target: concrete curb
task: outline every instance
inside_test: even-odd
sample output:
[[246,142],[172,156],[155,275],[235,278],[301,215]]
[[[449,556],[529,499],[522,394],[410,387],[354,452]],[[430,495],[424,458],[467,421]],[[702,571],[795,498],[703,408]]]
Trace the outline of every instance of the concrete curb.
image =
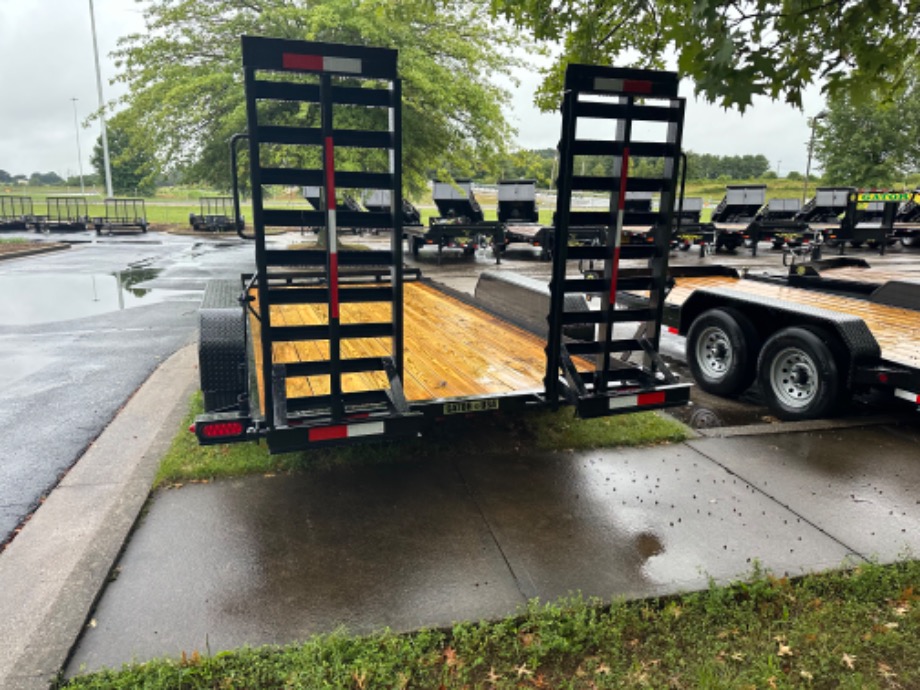
[[197,385],[197,358],[195,345],[187,345],[172,356],[152,374],[54,490],[0,557],[0,688],[7,690],[31,690],[48,688],[63,667],[123,545],[147,499],[159,463],[187,409],[188,400]]
[[70,249],[70,244],[62,243],[56,243],[38,247],[30,247],[20,251],[5,253],[0,253],[0,261],[9,260],[58,251],[66,249]]

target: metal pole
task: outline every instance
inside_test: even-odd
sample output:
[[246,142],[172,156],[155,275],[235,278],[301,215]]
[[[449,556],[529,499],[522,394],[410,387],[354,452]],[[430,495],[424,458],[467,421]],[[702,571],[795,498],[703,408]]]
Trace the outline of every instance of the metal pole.
[[807,153],[807,158],[806,171],[804,181],[802,200],[803,207],[806,202],[808,186],[810,176],[810,172],[815,136],[816,124],[818,120],[827,117],[828,111],[821,111],[811,119],[811,130]]
[[106,197],[114,197],[113,191],[111,171],[104,106],[100,65],[99,60],[93,4],[93,0],[89,0],[89,4],[93,44],[97,87],[99,106],[103,155],[106,189]]
[[79,123],[77,113],[77,108],[76,103],[78,99],[74,96],[72,99],[74,115],[75,128],[78,159],[81,194],[85,195],[85,190],[82,163],[82,156],[79,132]]

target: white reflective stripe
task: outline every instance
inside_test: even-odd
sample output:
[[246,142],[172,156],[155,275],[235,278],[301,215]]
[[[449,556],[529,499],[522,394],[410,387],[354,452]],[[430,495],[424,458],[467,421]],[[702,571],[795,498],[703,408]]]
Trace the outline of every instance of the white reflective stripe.
[[360,59],[356,58],[335,57],[323,56],[323,67],[324,71],[353,73],[358,74],[362,73],[362,63]]
[[920,394],[913,392],[901,389],[895,389],[894,394],[896,397],[915,403],[920,404]]
[[620,93],[623,92],[624,84],[622,79],[617,79],[600,77],[596,77],[594,81],[594,91],[608,91]]
[[382,435],[385,431],[385,426],[384,422],[381,421],[377,422],[373,422],[349,425],[347,428],[347,433],[349,438],[354,437],[377,435]]
[[624,223],[624,209],[618,209],[617,213],[615,229],[614,244],[615,247],[620,247],[622,238],[622,230]]
[[337,235],[336,212],[334,208],[328,211],[328,232],[329,250],[331,254],[337,254]]
[[628,395],[624,396],[613,397],[609,401],[609,409],[618,409],[630,407],[636,407],[638,404],[638,395]]

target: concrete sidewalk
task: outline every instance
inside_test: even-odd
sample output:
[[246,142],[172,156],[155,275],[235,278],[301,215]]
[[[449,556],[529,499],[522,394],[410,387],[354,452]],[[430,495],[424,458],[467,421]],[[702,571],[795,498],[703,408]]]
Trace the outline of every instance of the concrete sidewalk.
[[[45,689],[67,664],[67,674],[158,656],[293,641],[342,626],[361,632],[386,627],[405,630],[510,614],[535,596],[548,601],[575,591],[606,598],[650,596],[706,586],[710,577],[723,582],[751,573],[754,559],[773,571],[794,574],[875,558],[886,562],[920,551],[920,464],[916,461],[920,438],[916,429],[815,427],[795,433],[705,438],[654,448],[523,455],[506,454],[380,466],[343,467],[291,476],[244,478],[156,493],[142,524],[130,532],[146,502],[158,462],[175,433],[198,380],[194,345],[175,354],[148,379],[0,557],[0,689]],[[116,559],[120,559],[117,580],[106,583]],[[98,599],[92,628],[85,624]]]
[[401,631],[511,615],[535,596],[546,602],[576,592],[605,599],[645,597],[706,588],[711,578],[721,584],[751,575],[756,562],[773,573],[793,575],[842,567],[870,559],[887,562],[920,552],[920,470],[918,433],[883,426],[755,436],[697,439],[678,445],[571,453],[486,454],[394,464],[339,467],[292,475],[249,477],[158,492],[119,563],[117,580],[109,584],[68,666],[67,675],[185,652],[213,653],[246,645],[285,644],[343,627],[359,633],[388,628]]
[[100,437],[89,448],[0,556],[0,688],[11,690],[46,688],[63,666],[147,498],[159,462],[187,410],[187,401],[197,385],[197,348],[190,344],[171,357],[142,385]]

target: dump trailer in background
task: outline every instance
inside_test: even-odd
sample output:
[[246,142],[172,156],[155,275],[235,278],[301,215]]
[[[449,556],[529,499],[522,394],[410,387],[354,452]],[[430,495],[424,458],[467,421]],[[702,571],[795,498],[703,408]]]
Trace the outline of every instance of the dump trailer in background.
[[[194,431],[202,444],[265,440],[272,452],[396,438],[427,432],[446,417],[465,420],[474,428],[477,415],[571,405],[584,418],[686,404],[690,385],[677,380],[658,355],[676,174],[654,179],[628,177],[629,138],[600,142],[575,138],[576,121],[583,116],[628,124],[641,120],[667,123],[663,141],[636,144],[644,154],[659,158],[670,174],[680,153],[684,101],[678,97],[676,73],[570,66],[566,73],[553,275],[548,291],[524,284],[514,287],[536,296],[530,303],[546,310],[541,331],[411,275],[403,265],[401,194],[401,90],[395,50],[251,37],[242,37],[254,218],[255,274],[209,284],[202,306],[199,360],[206,413],[195,420]],[[603,191],[614,204],[630,186],[663,195],[651,246],[620,247],[621,226],[604,213],[608,233],[603,247],[568,247],[568,223],[580,220],[570,208],[573,190]],[[322,186],[329,202],[323,212],[274,207],[261,186],[280,183]],[[318,249],[274,249],[265,243],[265,228],[302,223],[324,228],[325,240]],[[357,213],[335,210],[335,185],[391,192],[388,213]],[[360,227],[390,228],[388,250],[340,251],[336,238],[338,225]],[[261,146],[293,141],[320,154],[291,158],[318,161],[315,168],[259,166]],[[585,178],[574,175],[572,161],[576,151],[598,149],[618,161],[614,177]],[[336,170],[338,151],[349,146],[379,149],[387,168],[361,172]],[[272,120],[279,110],[255,107],[258,100],[311,103],[321,115],[319,126]],[[369,118],[365,129],[336,129],[336,112],[359,105],[387,110],[388,118]],[[648,291],[652,304],[639,310],[615,310],[616,293],[628,288]],[[567,274],[568,261],[591,259],[601,265],[601,278],[587,281]],[[646,268],[627,280],[620,275],[620,259],[642,259]],[[600,294],[602,308],[585,310],[584,293]],[[312,76],[314,81],[294,81],[292,74]]]
[[540,257],[545,260],[549,260],[552,234],[552,228],[539,224],[539,213],[536,197],[536,182],[532,180],[500,180],[498,184],[497,197],[497,213],[498,221],[504,224],[504,243],[502,251],[509,245],[515,243],[524,243],[540,249]]
[[912,194],[910,199],[900,205],[895,221],[894,236],[901,240],[902,244],[906,247],[917,246],[920,242],[920,189],[916,189]]
[[716,229],[714,223],[701,221],[704,200],[700,197],[684,197],[678,200],[678,208],[675,214],[671,245],[673,249],[686,251],[695,246],[699,248],[700,256],[705,256],[707,249],[713,246],[716,234]]
[[798,198],[772,198],[757,213],[745,232],[746,243],[751,244],[752,254],[756,256],[759,243],[763,241],[771,241],[773,249],[781,249],[785,246],[794,247],[814,241],[820,233],[813,231],[805,221],[796,219],[803,206]]
[[894,224],[900,205],[911,198],[908,192],[892,192],[876,190],[870,191],[861,191],[851,190],[847,196],[847,204],[839,226],[835,229],[824,230],[828,246],[836,246],[842,254],[847,243],[854,247],[860,247],[865,243],[878,249],[879,253],[884,254],[889,243],[897,242],[894,232]]
[[716,230],[715,242],[715,250],[724,249],[728,251],[733,251],[742,246],[749,227],[766,201],[766,185],[729,185],[723,198],[712,214],[711,221],[715,226]]
[[422,248],[433,245],[437,250],[440,264],[443,248],[460,248],[465,255],[472,256],[476,250],[490,243],[497,263],[500,263],[500,255],[505,243],[504,224],[497,221],[486,221],[481,207],[475,197],[470,180],[458,180],[454,182],[434,181],[432,185],[432,197],[438,209],[439,216],[430,218],[428,226],[410,226],[403,228],[412,256],[418,256]]

